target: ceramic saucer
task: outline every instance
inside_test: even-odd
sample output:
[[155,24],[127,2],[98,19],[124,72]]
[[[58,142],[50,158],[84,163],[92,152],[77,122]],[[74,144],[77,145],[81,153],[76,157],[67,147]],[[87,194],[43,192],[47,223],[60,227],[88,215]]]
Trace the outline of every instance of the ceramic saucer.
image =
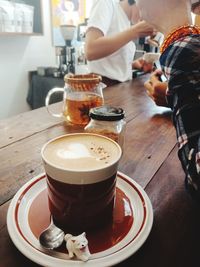
[[89,248],[92,255],[90,259],[85,263],[78,260],[71,260],[68,258],[67,251],[64,244],[57,250],[46,250],[41,247],[38,240],[39,234],[50,224],[50,213],[48,207],[47,187],[45,174],[42,174],[32,179],[21,188],[16,194],[12,200],[8,210],[7,219],[7,225],[9,234],[16,247],[27,257],[31,260],[43,266],[56,267],[73,266],[77,267],[85,264],[89,267],[101,267],[112,266],[124,260],[136,252],[143,244],[147,238],[152,227],[153,219],[153,212],[151,203],[145,191],[132,179],[122,173],[118,172],[117,179],[116,199],[113,218],[113,222],[109,225],[95,232],[85,232],[89,243]]

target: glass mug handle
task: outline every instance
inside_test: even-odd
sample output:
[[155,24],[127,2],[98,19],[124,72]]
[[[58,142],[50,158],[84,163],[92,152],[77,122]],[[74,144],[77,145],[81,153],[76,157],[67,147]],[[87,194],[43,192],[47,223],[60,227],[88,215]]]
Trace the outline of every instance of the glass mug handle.
[[64,88],[54,88],[50,90],[47,95],[45,101],[45,105],[47,109],[47,110],[52,116],[60,118],[63,117],[63,113],[62,112],[60,113],[54,113],[50,110],[49,106],[49,102],[51,98],[51,96],[55,93],[59,92],[63,92],[64,95]]

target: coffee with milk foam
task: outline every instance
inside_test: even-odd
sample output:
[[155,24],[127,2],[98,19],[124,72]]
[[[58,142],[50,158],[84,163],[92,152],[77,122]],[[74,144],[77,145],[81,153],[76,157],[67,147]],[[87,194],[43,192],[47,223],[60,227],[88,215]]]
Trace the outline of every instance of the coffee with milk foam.
[[50,164],[55,165],[60,168],[71,170],[87,171],[104,168],[113,163],[118,159],[120,155],[118,146],[114,143],[107,139],[99,137],[98,135],[87,135],[87,134],[83,136],[81,135],[76,135],[64,136],[54,140],[45,148],[44,153],[44,157]]
[[42,150],[42,157],[47,177],[47,184],[49,204],[49,208],[54,220],[55,224],[69,232],[78,233],[87,229],[92,229],[99,227],[108,222],[112,219],[112,215],[115,199],[116,176],[119,162],[122,152],[120,146],[112,140],[106,137],[89,133],[84,133],[80,134],[70,134],[53,139],[44,146]]

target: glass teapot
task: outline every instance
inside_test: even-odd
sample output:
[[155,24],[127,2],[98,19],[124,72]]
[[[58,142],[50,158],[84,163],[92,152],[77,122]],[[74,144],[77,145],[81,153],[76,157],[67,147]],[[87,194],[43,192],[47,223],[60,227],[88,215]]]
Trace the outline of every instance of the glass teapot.
[[[102,89],[106,86],[101,81],[101,76],[94,74],[68,74],[64,76],[65,85],[64,88],[54,88],[49,91],[47,95],[45,103],[48,111],[50,114],[56,117],[62,117],[69,122],[73,124],[85,125],[90,121],[89,115],[89,111],[91,108],[101,106],[104,102],[103,93]],[[52,94],[57,92],[63,92],[63,105],[62,109],[63,109],[61,113],[54,113],[50,110],[49,105],[50,99]]]

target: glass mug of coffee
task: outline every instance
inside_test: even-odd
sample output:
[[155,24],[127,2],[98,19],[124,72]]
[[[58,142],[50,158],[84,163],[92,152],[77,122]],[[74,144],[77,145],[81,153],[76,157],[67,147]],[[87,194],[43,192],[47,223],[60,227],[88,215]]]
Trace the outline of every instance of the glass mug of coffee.
[[44,145],[41,152],[47,179],[47,184],[49,204],[49,208],[55,224],[67,232],[72,233],[80,233],[83,231],[95,229],[104,225],[109,222],[112,222],[112,218],[115,196],[116,177],[118,166],[122,153],[120,146],[114,141],[104,136],[90,133],[76,133],[74,134],[67,134],[51,140]]
[[[89,112],[90,108],[91,108],[103,105],[104,102],[102,89],[106,86],[101,82],[101,76],[94,74],[83,74],[79,75],[73,74],[67,74],[64,78],[65,84],[65,88],[54,88],[49,91],[46,98],[45,103],[48,110],[50,114],[56,117],[62,117],[73,124],[86,125],[89,121]],[[62,113],[57,114],[52,112],[49,107],[49,102],[52,94],[57,92],[63,92],[63,109]]]

